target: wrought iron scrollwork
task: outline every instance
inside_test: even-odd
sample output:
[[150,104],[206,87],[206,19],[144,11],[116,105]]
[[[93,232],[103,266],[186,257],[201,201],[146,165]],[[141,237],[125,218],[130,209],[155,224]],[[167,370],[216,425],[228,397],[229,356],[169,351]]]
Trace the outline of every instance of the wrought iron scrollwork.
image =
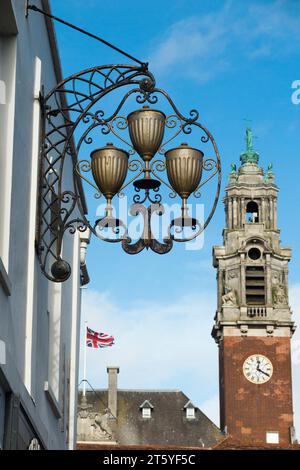
[[[62,241],[65,232],[89,227],[96,236],[95,229],[86,218],[86,212],[83,208],[82,184],[78,174],[87,170],[89,162],[83,163],[78,163],[78,154],[81,143],[88,138],[88,131],[79,141],[79,147],[74,144],[75,134],[81,123],[90,124],[91,128],[105,125],[104,113],[99,111],[92,113],[92,108],[109,93],[124,86],[136,86],[140,92],[146,93],[156,85],[153,75],[144,67],[139,67],[132,65],[105,65],[88,69],[72,75],[60,83],[41,100],[42,114],[42,137],[39,202],[37,236],[37,251],[42,271],[49,280],[57,282],[63,282],[70,276],[71,270],[68,262],[62,259]],[[72,189],[65,190],[64,186],[67,180],[66,167],[71,164],[74,169],[73,179],[71,183]],[[96,190],[99,196],[99,191],[89,180]],[[106,122],[111,121],[114,116]]]
[[[199,113],[195,109],[191,110],[188,117],[182,115],[168,94],[163,90],[155,87],[155,78],[144,66],[140,67],[128,65],[106,65],[91,68],[72,75],[60,83],[42,99],[43,123],[43,141],[41,153],[40,193],[37,238],[37,250],[42,270],[48,279],[57,282],[64,282],[70,275],[71,270],[68,262],[62,258],[63,237],[66,232],[73,233],[77,230],[82,232],[89,228],[94,235],[103,240],[113,243],[120,243],[124,251],[129,254],[137,254],[146,248],[160,254],[168,253],[172,249],[174,241],[187,241],[199,236],[211,220],[219,198],[221,179],[221,164],[217,146],[210,132],[198,121]],[[217,175],[217,188],[212,207],[206,220],[201,224],[185,212],[170,222],[167,233],[162,242],[156,239],[153,233],[151,223],[153,215],[163,216],[165,210],[160,192],[163,187],[167,188],[170,197],[174,198],[176,193],[171,185],[162,177],[166,169],[166,162],[161,158],[145,164],[122,132],[128,132],[128,122],[126,117],[120,114],[123,107],[133,97],[138,104],[157,104],[162,97],[171,108],[171,113],[165,118],[164,127],[170,133],[157,151],[163,155],[167,146],[181,134],[187,137],[195,129],[201,132],[200,142],[204,144],[210,142],[214,155],[203,159],[203,169],[207,174],[192,194],[196,197],[201,197],[200,189]],[[135,191],[130,215],[134,217],[140,215],[143,219],[143,233],[138,241],[133,242],[126,224],[117,217],[113,217],[111,208],[107,206],[106,214],[92,223],[87,219],[83,194],[82,182],[89,184],[95,191],[95,198],[102,196],[98,187],[87,174],[93,170],[92,162],[85,158],[79,161],[79,155],[84,147],[94,142],[99,137],[112,135],[128,147],[128,169],[132,174],[123,184],[117,195],[122,196],[125,188],[132,183]],[[122,87],[130,87],[114,110],[107,117],[104,111],[96,106],[109,94]],[[193,234],[186,238],[183,232],[188,227]],[[143,205],[147,200],[151,204],[147,207]],[[68,181],[72,172],[74,179]]]
[[156,253],[161,254],[165,254],[169,252],[172,248],[173,244],[171,237],[167,237],[162,243],[157,240],[154,236],[152,232],[151,223],[151,219],[153,214],[157,214],[158,216],[162,216],[164,212],[164,207],[159,204],[151,204],[148,208],[140,204],[136,204],[131,207],[130,211],[131,215],[136,216],[139,214],[142,214],[144,223],[143,234],[137,242],[133,243],[131,239],[128,235],[122,239],[122,247],[125,252],[129,254],[136,254],[140,252],[145,248],[150,249]]

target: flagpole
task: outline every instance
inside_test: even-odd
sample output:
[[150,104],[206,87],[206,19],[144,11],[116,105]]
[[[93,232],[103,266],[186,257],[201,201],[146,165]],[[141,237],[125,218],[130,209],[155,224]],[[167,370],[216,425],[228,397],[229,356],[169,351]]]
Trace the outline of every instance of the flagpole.
[[86,394],[86,379],[87,381],[86,373],[87,353],[86,355],[87,348],[86,344],[87,328],[87,320],[85,320],[84,325],[85,325],[84,332],[84,355],[83,374],[83,395],[85,398]]

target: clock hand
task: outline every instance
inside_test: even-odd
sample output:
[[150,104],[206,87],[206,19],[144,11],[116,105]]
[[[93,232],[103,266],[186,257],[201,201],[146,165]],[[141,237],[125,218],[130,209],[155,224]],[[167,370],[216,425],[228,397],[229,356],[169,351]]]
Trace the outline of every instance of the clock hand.
[[270,377],[270,375],[262,370],[258,367],[257,370],[258,371],[264,374],[264,375],[268,375],[266,376]]

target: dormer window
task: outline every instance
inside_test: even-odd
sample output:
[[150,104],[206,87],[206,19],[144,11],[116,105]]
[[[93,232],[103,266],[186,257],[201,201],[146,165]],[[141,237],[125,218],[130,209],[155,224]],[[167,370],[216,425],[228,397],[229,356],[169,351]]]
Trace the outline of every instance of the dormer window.
[[145,419],[150,419],[152,414],[153,406],[150,402],[151,401],[146,400],[140,405],[140,409],[142,412],[142,417]]
[[186,419],[191,420],[195,419],[195,407],[191,401],[188,401],[184,407],[184,409],[186,413]]
[[186,411],[186,418],[189,419],[194,419],[195,417],[195,409],[193,408],[187,408]]
[[146,418],[151,418],[151,408],[143,408],[142,411],[142,417],[148,419]]

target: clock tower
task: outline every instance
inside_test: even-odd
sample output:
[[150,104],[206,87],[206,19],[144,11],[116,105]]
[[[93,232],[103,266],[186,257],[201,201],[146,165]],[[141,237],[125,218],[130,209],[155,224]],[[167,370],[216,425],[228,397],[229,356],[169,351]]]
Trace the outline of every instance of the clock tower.
[[226,216],[226,227],[223,232],[223,246],[214,246],[213,251],[213,261],[217,271],[218,297],[216,316],[212,334],[219,346],[220,408],[220,421],[221,429],[238,442],[261,446],[268,444],[288,445],[294,441],[291,365],[291,337],[295,329],[288,301],[288,263],[291,258],[291,249],[281,246],[280,233],[277,227],[277,199],[278,189],[274,181],[274,175],[270,164],[265,174],[262,168],[258,166],[259,155],[253,148],[251,128],[246,130],[246,150],[240,155],[241,165],[238,169],[233,163],[224,200]]

